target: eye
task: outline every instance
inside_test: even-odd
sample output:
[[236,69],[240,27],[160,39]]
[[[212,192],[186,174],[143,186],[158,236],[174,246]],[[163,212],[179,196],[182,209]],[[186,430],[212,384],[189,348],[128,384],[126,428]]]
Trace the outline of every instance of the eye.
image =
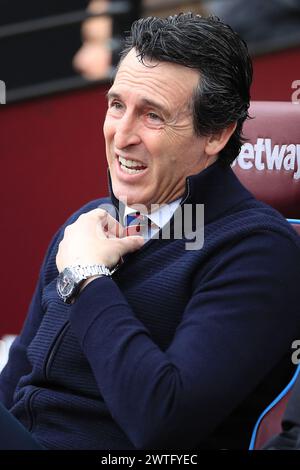
[[152,112],[150,112],[146,115],[151,119],[149,120],[156,121],[162,121],[162,119],[156,114]]
[[123,106],[120,102],[116,101],[112,101],[114,102],[109,103],[109,107],[112,108],[113,108],[118,110],[123,108]]

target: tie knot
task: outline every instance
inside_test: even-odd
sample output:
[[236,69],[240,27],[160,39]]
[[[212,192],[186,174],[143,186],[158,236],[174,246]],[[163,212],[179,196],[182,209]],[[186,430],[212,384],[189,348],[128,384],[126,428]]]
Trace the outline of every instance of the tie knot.
[[146,216],[139,213],[141,212],[136,212],[130,214],[126,216],[125,226],[126,230],[126,235],[133,235],[148,236],[150,227],[151,227],[151,219]]

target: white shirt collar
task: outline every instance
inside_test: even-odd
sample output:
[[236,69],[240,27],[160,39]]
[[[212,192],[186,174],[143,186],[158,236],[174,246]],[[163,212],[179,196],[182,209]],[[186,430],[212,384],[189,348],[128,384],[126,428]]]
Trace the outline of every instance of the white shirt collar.
[[[143,215],[145,215],[158,227],[157,231],[165,225],[171,218],[173,214],[180,204],[181,197],[170,203],[161,205],[158,209],[153,212]],[[128,206],[125,206],[124,217],[124,222],[125,224],[126,216],[135,212],[137,210]]]

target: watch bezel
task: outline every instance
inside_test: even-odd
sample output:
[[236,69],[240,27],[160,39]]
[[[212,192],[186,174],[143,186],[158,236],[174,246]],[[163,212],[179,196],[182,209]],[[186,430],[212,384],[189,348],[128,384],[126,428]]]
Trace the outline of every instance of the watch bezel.
[[[75,274],[72,269],[73,268],[67,267],[58,275],[57,282],[57,291],[62,300],[67,303],[73,297],[77,290],[79,285],[83,280],[78,282],[76,278]],[[69,287],[67,291],[65,291],[65,286],[62,285],[65,279],[68,280]]]

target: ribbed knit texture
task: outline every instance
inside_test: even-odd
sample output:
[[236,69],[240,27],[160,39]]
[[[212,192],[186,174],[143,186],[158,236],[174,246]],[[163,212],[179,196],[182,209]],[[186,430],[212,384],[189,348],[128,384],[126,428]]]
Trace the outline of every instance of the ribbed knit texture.
[[[277,212],[254,199],[240,184],[230,169],[225,170],[217,164],[190,178],[187,185],[186,202],[205,204],[205,242],[202,249],[186,251],[185,240],[150,240],[137,252],[125,257],[125,262],[112,278],[99,278],[88,285],[73,305],[65,305],[57,296],[55,258],[64,227],[54,237],[41,271],[40,279],[23,332],[12,348],[10,362],[0,377],[0,387],[5,404],[42,445],[50,449],[68,449],[201,448],[244,448],[248,445],[252,428],[258,415],[286,383],[291,374],[290,350],[291,342],[300,332],[300,316],[298,300],[300,255],[299,238]],[[106,199],[91,202],[71,217],[65,225],[71,223],[82,213],[95,208]],[[24,355],[27,348],[28,360]]]

